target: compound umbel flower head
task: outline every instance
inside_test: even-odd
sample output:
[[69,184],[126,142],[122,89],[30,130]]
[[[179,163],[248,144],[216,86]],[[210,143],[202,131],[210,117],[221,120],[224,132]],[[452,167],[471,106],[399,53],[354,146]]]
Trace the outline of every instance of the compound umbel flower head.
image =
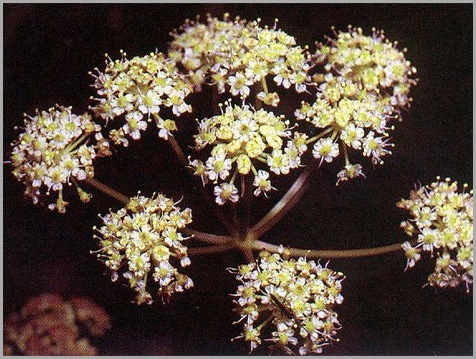
[[174,120],[162,118],[161,109],[170,108],[175,117],[191,110],[191,106],[185,103],[185,99],[191,92],[190,86],[186,83],[173,63],[160,53],[152,53],[141,57],[137,56],[127,60],[126,53],[122,52],[122,59],[113,61],[106,55],[106,67],[103,72],[96,68],[96,73],[90,73],[96,78],[93,86],[97,91],[97,103],[92,109],[96,114],[107,121],[124,115],[125,123],[118,129],[110,130],[110,138],[117,144],[128,146],[129,138],[136,140],[140,139],[142,131],[147,130],[147,123],[153,120],[156,122],[159,137],[167,140],[177,128]]
[[[249,22],[238,17],[232,21],[226,13],[224,21],[208,16],[206,24],[187,20],[181,28],[171,33],[174,38],[170,45],[169,56],[186,70],[194,85],[199,90],[206,81],[216,85],[220,93],[227,91],[233,96],[247,98],[250,94],[250,88],[255,84],[260,84],[270,76],[277,85],[286,89],[294,86],[297,92],[304,92],[311,81],[307,73],[309,69],[307,49],[297,46],[294,38],[283,31],[277,29],[277,20],[273,28],[267,26],[261,27],[259,19]],[[260,97],[266,104],[276,106],[279,102],[279,96],[275,93],[269,93],[264,87]]]
[[301,156],[307,148],[305,144],[307,136],[298,132],[293,133],[289,121],[282,116],[278,116],[263,109],[255,110],[249,105],[232,105],[231,100],[226,102],[221,114],[201,120],[199,124],[199,133],[195,136],[196,150],[212,146],[211,153],[205,163],[198,160],[191,161],[190,164],[195,171],[195,175],[200,175],[205,182],[209,180],[215,182],[227,181],[215,187],[216,202],[223,205],[227,200],[235,202],[239,199],[238,192],[234,183],[238,174],[245,176],[254,174],[255,195],[264,194],[274,188],[268,179],[270,171],[277,175],[286,174],[292,169],[300,166]]
[[[333,310],[334,306],[342,303],[341,286],[343,275],[313,261],[308,261],[304,258],[294,259],[287,259],[283,249],[284,255],[261,252],[258,261],[241,266],[237,269],[229,269],[231,273],[236,273],[237,278],[241,283],[238,287],[234,302],[241,317],[236,323],[243,323],[243,333],[238,337],[248,342],[252,351],[265,341],[271,343],[270,349],[279,349],[288,354],[298,353],[302,355],[322,352],[322,347],[329,344],[333,341],[339,341],[335,337],[340,326],[337,313]],[[267,339],[262,339],[263,335],[271,335]]]
[[[403,199],[397,203],[398,207],[408,210],[413,218],[407,221],[402,222],[401,226],[410,237],[417,236],[417,243],[414,247],[407,241],[402,246],[407,258],[407,269],[413,267],[421,257],[421,252],[427,252],[436,257],[435,271],[428,277],[428,281],[431,286],[448,287],[455,287],[464,283],[468,291],[473,281],[473,191],[458,193],[457,181],[451,182],[450,177],[442,181],[437,176],[437,181],[412,191],[409,199]],[[465,183],[464,190],[469,186]]]
[[350,27],[348,31],[336,33],[336,39],[329,38],[328,45],[319,44],[315,57],[316,64],[323,65],[324,72],[315,75],[314,80],[319,84],[316,100],[310,103],[303,101],[301,108],[295,111],[295,115],[298,120],[306,120],[318,129],[322,129],[320,140],[315,143],[313,154],[315,158],[330,162],[342,152],[345,157],[345,169],[338,174],[339,181],[363,175],[361,171],[348,171],[352,165],[349,161],[348,151],[357,151],[370,158],[374,165],[383,163],[383,157],[391,153],[392,144],[390,142],[389,132],[393,127],[389,123],[400,116],[400,112],[410,105],[411,99],[409,95],[411,87],[418,82],[412,78],[416,70],[405,57],[406,48],[402,51],[397,49],[397,43],[392,43],[386,39],[382,32],[373,31],[372,37],[363,35],[362,29]]
[[152,297],[148,290],[151,285],[147,283],[150,276],[158,285],[157,293],[165,299],[176,292],[180,292],[193,286],[192,280],[186,275],[178,272],[175,266],[179,265],[183,268],[191,263],[187,253],[187,248],[181,242],[186,239],[179,231],[192,221],[190,209],[180,210],[172,200],[160,194],[154,195],[150,198],[140,196],[132,197],[126,207],[116,212],[111,212],[102,217],[104,224],[101,228],[93,227],[100,235],[100,249],[97,254],[113,272],[112,277],[113,282],[118,279],[118,271],[124,269],[123,276],[129,281],[129,285],[137,292],[136,299],[137,304],[152,303]]
[[[14,168],[13,173],[16,178],[26,186],[25,195],[32,198],[34,204],[38,203],[42,195],[50,195],[51,191],[59,193],[56,202],[49,205],[50,210],[57,210],[61,213],[65,212],[67,203],[63,198],[63,190],[65,186],[74,184],[82,201],[87,203],[91,196],[85,192],[78,186],[78,182],[94,175],[93,159],[98,156],[109,155],[109,143],[99,134],[100,126],[92,121],[88,114],[76,115],[71,112],[71,107],[57,106],[46,111],[36,112],[35,116],[27,116],[24,122],[24,131],[12,145],[11,163]],[[96,145],[92,145],[88,141],[91,137],[95,137],[97,141]]]

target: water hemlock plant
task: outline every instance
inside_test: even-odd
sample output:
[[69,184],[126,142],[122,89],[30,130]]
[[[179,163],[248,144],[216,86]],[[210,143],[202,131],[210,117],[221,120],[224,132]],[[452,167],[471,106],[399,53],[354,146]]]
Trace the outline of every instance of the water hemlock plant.
[[[400,226],[412,239],[383,247],[349,250],[326,250],[298,248],[265,242],[265,234],[298,203],[308,188],[311,176],[332,162],[338,163],[340,170],[335,173],[336,185],[344,186],[350,180],[371,176],[371,168],[382,164],[395,148],[390,135],[412,103],[411,90],[417,84],[416,71],[407,58],[407,51],[385,37],[383,31],[350,27],[339,31],[332,29],[334,35],[311,46],[298,46],[295,38],[274,24],[263,24],[260,19],[249,21],[226,14],[222,19],[209,16],[204,20],[189,20],[172,32],[167,53],[137,54],[131,57],[120,49],[116,59],[106,54],[104,67],[91,70],[91,105],[86,113],[76,114],[71,106],[59,105],[26,116],[17,140],[12,143],[10,162],[14,177],[25,186],[25,196],[53,211],[66,213],[72,195],[87,203],[93,199],[91,191],[98,190],[117,200],[118,206],[100,216],[92,231],[98,246],[90,250],[111,272],[111,281],[126,282],[134,292],[136,304],[166,303],[170,297],[193,288],[193,256],[234,250],[244,261],[237,268],[223,268],[236,277],[237,290],[229,295],[236,307],[236,323],[243,329],[232,341],[244,341],[251,352],[261,345],[276,353],[307,355],[325,352],[325,346],[339,342],[339,307],[345,305],[342,291],[345,275],[331,266],[330,259],[364,257],[402,251],[407,258],[406,271],[426,256],[435,262],[435,271],[428,276],[428,285],[447,288],[461,286],[471,292],[473,273],[473,192],[465,183],[459,191],[457,182],[439,178],[430,185],[420,185],[396,205],[411,214]],[[199,202],[195,208],[182,208],[180,198],[172,199],[164,193],[125,195],[99,181],[95,176],[94,164],[98,158],[117,155],[117,148],[126,148],[134,141],[140,141],[147,130],[170,146],[170,156],[175,156],[196,181],[204,203],[208,203],[223,229],[222,233],[207,233],[194,228],[192,211],[201,211]],[[259,220],[252,224],[250,213],[254,201],[269,201],[275,205]],[[191,106],[206,90],[212,92],[213,100],[206,115]],[[179,143],[177,133],[185,122],[196,128],[188,145]],[[298,171],[295,182],[289,188],[280,188],[278,178]],[[188,247],[188,243],[202,243],[198,246]]]

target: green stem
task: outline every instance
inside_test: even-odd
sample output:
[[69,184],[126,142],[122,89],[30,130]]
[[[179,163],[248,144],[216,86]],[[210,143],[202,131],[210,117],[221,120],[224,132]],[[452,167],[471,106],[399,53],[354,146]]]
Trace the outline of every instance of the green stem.
[[189,164],[188,160],[181,148],[174,137],[173,136],[169,136],[168,141],[167,141],[171,147],[174,152],[185,167],[187,167]]
[[[232,244],[232,240],[231,237],[212,234],[199,231],[187,228],[180,230],[185,234],[193,237],[203,242],[214,244]],[[115,190],[106,185],[99,181],[93,178],[87,178],[83,181],[120,202],[124,204],[129,204],[130,198]]]
[[[336,250],[312,250],[293,248],[285,248],[286,251],[289,251],[290,256],[295,257],[304,257],[312,259],[329,259],[350,258],[354,258],[374,256],[392,253],[402,250],[402,243],[396,243],[391,245],[379,247],[362,249]],[[279,253],[280,246],[271,244],[260,240],[253,241],[253,249],[258,250],[266,250],[273,253]],[[409,243],[415,242],[413,241]]]
[[317,135],[306,140],[306,144],[310,144],[310,143],[314,142],[323,137],[335,129],[333,127],[329,127],[322,132]]
[[266,78],[263,76],[261,80],[261,84],[263,91],[267,94],[269,93],[266,81]]
[[92,177],[87,177],[84,181],[84,182],[100,191],[118,201],[124,204],[128,204],[130,200],[130,198],[115,190]]
[[195,230],[193,229],[185,228],[180,231],[189,236],[193,236],[193,238],[198,240],[204,242],[212,244],[216,244],[231,243],[233,239],[227,236],[218,235],[207,233]]
[[319,164],[318,160],[315,160],[309,164],[281,199],[260,221],[251,228],[252,235],[255,239],[259,238],[270,229],[290,211],[299,201],[308,188],[310,175],[315,171]]
[[241,237],[244,238],[246,237],[248,233],[250,228],[251,214],[251,202],[252,198],[251,187],[251,183],[246,179],[248,179],[245,175],[241,175],[241,183],[243,194],[242,202],[241,219]]
[[233,243],[226,243],[228,244],[221,245],[217,245],[208,247],[204,247],[188,248],[188,255],[192,256],[197,255],[209,254],[216,253],[221,253],[232,249],[235,247]]
[[343,149],[345,160],[345,166],[349,165],[350,164],[350,160],[349,159],[347,147],[345,143],[342,143]]
[[82,135],[72,143],[62,150],[62,153],[68,153],[77,147],[80,143],[84,142],[84,140],[90,136],[90,133],[86,133]]

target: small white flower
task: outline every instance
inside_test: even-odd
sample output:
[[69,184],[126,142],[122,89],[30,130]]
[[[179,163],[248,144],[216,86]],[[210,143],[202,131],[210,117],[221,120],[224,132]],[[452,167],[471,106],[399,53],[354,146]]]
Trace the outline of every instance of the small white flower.
[[232,165],[231,159],[225,157],[224,152],[213,157],[209,157],[205,165],[206,167],[208,178],[212,181],[216,182],[218,178],[225,180],[229,176]]
[[338,144],[333,142],[331,138],[324,138],[318,140],[314,145],[312,153],[316,159],[321,159],[321,165],[324,160],[329,163],[336,157],[339,155],[339,148]]
[[143,116],[142,112],[134,111],[126,114],[125,118],[127,122],[123,127],[124,133],[130,135],[134,140],[138,140],[141,136],[140,131],[143,131],[147,129],[147,122],[142,120]]
[[346,128],[342,130],[340,137],[347,145],[355,149],[360,149],[362,144],[361,143],[362,139],[364,136],[364,131],[361,127],[357,127],[352,123],[350,123]]
[[253,186],[257,187],[254,191],[254,196],[259,196],[262,192],[266,197],[268,192],[273,189],[276,190],[271,184],[270,180],[268,179],[269,177],[269,173],[265,171],[261,170],[260,169],[254,179]]
[[243,74],[238,72],[235,76],[229,76],[228,81],[229,86],[230,84],[230,91],[232,95],[237,96],[239,95],[243,97],[248,97],[250,93],[250,89],[249,86],[253,84],[253,82],[246,78]]
[[381,159],[381,157],[387,154],[391,154],[391,151],[386,149],[385,147],[393,147],[393,144],[386,143],[388,140],[383,141],[383,137],[375,137],[373,131],[370,131],[364,139],[363,142],[363,154],[368,157],[372,157],[372,162],[375,164],[380,164],[384,162]]
[[267,163],[270,168],[270,170],[276,174],[285,174],[289,173],[290,167],[289,159],[287,155],[285,154],[280,150],[275,149],[272,152],[268,157]]
[[362,166],[359,164],[354,165],[350,164],[347,164],[344,169],[340,171],[337,175],[338,181],[337,179],[336,185],[337,185],[341,182],[346,181],[353,178],[362,177],[366,178],[366,177],[362,170]]
[[224,205],[227,201],[230,201],[234,203],[238,201],[239,197],[237,188],[231,183],[223,183],[214,187],[214,194],[216,197],[215,202],[220,205]]

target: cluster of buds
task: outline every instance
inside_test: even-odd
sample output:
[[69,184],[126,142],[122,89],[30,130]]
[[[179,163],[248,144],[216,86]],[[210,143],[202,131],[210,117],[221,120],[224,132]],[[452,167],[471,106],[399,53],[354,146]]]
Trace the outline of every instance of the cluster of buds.
[[141,131],[147,130],[147,122],[154,120],[159,130],[158,135],[166,140],[177,127],[175,121],[170,119],[163,119],[159,113],[162,107],[171,108],[173,114],[179,116],[186,112],[191,112],[191,106],[185,103],[184,99],[191,93],[191,88],[178,71],[174,63],[166,59],[162,53],[154,53],[141,57],[136,56],[128,61],[125,53],[121,52],[123,58],[114,61],[107,56],[106,69],[102,72],[96,68],[97,74],[90,73],[96,78],[93,86],[97,91],[99,97],[94,99],[99,103],[91,109],[100,117],[106,120],[112,120],[117,117],[125,114],[125,123],[121,128],[110,130],[110,137],[114,143],[128,146],[129,142],[128,137],[137,140],[141,138]]
[[90,342],[88,337],[102,337],[111,326],[109,315],[99,306],[88,298],[76,297],[66,300],[55,294],[43,294],[32,298],[25,304],[19,313],[11,313],[4,322],[4,340],[3,351],[4,355],[21,355],[36,356],[40,355],[71,356],[75,355],[88,356],[97,355],[97,349]]
[[[417,261],[421,259],[421,252],[429,252],[432,257],[436,255],[436,264],[435,271],[428,277],[428,281],[431,286],[448,287],[456,287],[464,283],[468,291],[473,281],[473,191],[459,193],[456,181],[452,182],[448,177],[442,182],[438,176],[437,181],[412,191],[409,199],[403,199],[397,203],[398,207],[408,210],[413,218],[407,221],[402,222],[401,226],[409,236],[416,236],[417,244],[413,247],[408,241],[402,245],[407,259],[406,269],[414,266]],[[465,183],[464,190],[469,186]]]
[[314,80],[319,84],[316,101],[312,103],[302,102],[302,107],[294,112],[297,120],[306,120],[322,131],[316,138],[312,155],[322,161],[330,162],[341,153],[340,148],[345,155],[345,167],[338,175],[338,182],[363,175],[361,164],[352,165],[349,160],[348,149],[357,150],[370,159],[373,164],[383,164],[382,157],[391,153],[390,148],[394,145],[389,142],[389,121],[399,117],[400,111],[409,105],[411,100],[408,96],[411,86],[417,83],[411,76],[417,71],[405,58],[404,53],[397,49],[397,43],[391,43],[384,37],[383,32],[374,31],[372,36],[364,36],[361,28],[349,28],[349,32],[339,32],[336,39],[329,39],[329,45],[320,45],[315,55],[317,63],[325,63],[324,72],[314,76]]
[[197,89],[207,81],[217,85],[218,93],[229,91],[233,96],[248,97],[251,91],[250,87],[256,84],[261,87],[257,97],[268,105],[277,106],[280,98],[276,92],[268,92],[266,77],[272,77],[276,85],[281,86],[287,89],[294,85],[297,92],[306,91],[306,85],[310,83],[309,70],[309,55],[306,50],[297,45],[293,37],[276,28],[276,22],[273,28],[266,27],[260,27],[260,18],[252,22],[247,22],[237,17],[234,21],[229,20],[227,13],[223,20],[208,16],[206,25],[196,21],[187,21],[179,30],[171,33],[174,39],[170,44],[169,57],[185,68]]
[[[34,204],[38,203],[41,197],[50,195],[51,191],[58,192],[56,203],[50,203],[48,207],[61,213],[65,212],[67,203],[62,196],[65,185],[75,185],[81,201],[88,202],[92,196],[78,186],[77,182],[94,176],[93,158],[110,155],[109,144],[101,135],[99,125],[93,122],[89,114],[76,115],[71,112],[71,108],[58,106],[47,111],[37,111],[35,116],[26,116],[24,130],[16,142],[12,143],[11,163],[14,168],[13,175],[26,186],[25,195],[32,198]],[[95,145],[89,143],[90,138],[95,138]]]
[[154,195],[150,198],[140,196],[132,197],[126,207],[116,212],[111,212],[102,217],[104,224],[101,228],[93,227],[99,234],[101,248],[98,252],[98,258],[103,259],[106,265],[113,271],[112,280],[115,281],[119,278],[118,271],[125,267],[123,275],[129,282],[130,287],[136,291],[136,302],[140,304],[144,303],[151,304],[153,300],[148,290],[147,282],[150,276],[158,285],[157,293],[165,299],[176,292],[180,292],[193,286],[193,281],[186,275],[181,273],[170,263],[176,261],[183,267],[190,265],[190,259],[187,254],[187,247],[180,243],[186,239],[179,231],[192,221],[190,209],[180,210],[172,200],[160,194]]
[[[296,131],[293,136],[287,119],[262,109],[256,111],[247,105],[237,106],[227,102],[225,108],[220,115],[206,118],[199,122],[199,132],[195,137],[196,149],[200,150],[209,145],[213,146],[210,156],[205,163],[199,160],[191,160],[191,165],[194,170],[195,175],[201,176],[204,184],[209,180],[216,183],[220,180],[225,181],[215,187],[216,202],[221,205],[228,201],[235,202],[239,199],[237,187],[233,184],[238,174],[246,176],[252,172],[254,176],[255,195],[265,194],[273,188],[269,179],[269,174],[268,170],[278,175],[289,173],[291,168],[297,168],[300,164],[301,156],[307,148],[306,143],[307,136]],[[267,170],[257,169],[258,164],[267,165]]]
[[265,328],[271,323],[270,338],[263,340],[271,343],[271,349],[279,349],[288,354],[298,353],[304,355],[322,352],[322,347],[336,341],[335,337],[340,326],[337,313],[333,309],[335,305],[342,304],[341,283],[344,278],[342,274],[334,271],[313,261],[309,261],[304,258],[294,259],[287,259],[286,251],[282,250],[282,254],[272,254],[262,251],[258,261],[241,266],[237,269],[230,269],[241,283],[238,288],[234,302],[241,317],[236,323],[243,323],[243,332],[239,337],[250,343],[251,352],[263,342],[262,336]]

